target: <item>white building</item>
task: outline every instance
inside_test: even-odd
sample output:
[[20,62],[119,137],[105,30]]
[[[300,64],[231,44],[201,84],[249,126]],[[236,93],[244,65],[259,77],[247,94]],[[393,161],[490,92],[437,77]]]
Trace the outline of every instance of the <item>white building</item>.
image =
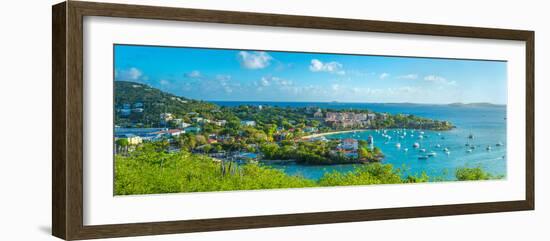
[[240,125],[247,126],[256,126],[256,122],[254,121],[248,120],[243,121],[239,122],[242,124]]
[[190,124],[185,122],[181,122],[178,126],[180,128],[184,129],[192,125]]
[[167,122],[174,119],[174,117],[172,113],[161,113],[160,115],[160,119],[166,122]]
[[228,122],[225,120],[216,120],[218,121],[214,121],[213,123],[218,126],[223,126]]
[[358,141],[354,139],[348,138],[343,140],[342,139],[341,147],[346,150],[354,150],[354,151],[358,149]]

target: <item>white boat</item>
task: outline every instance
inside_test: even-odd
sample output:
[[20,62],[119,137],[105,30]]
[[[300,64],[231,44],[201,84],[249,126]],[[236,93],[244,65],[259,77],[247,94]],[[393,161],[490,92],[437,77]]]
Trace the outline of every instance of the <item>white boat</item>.
[[401,148],[401,144],[400,143],[396,143],[395,147],[396,145],[396,148],[400,149],[398,148]]
[[446,151],[444,152],[448,155],[450,155],[450,151]]
[[422,148],[423,149],[419,149],[420,152],[426,152],[426,149]]
[[491,146],[487,146],[486,149],[487,151],[491,151],[492,149],[492,147]]
[[449,152],[449,149],[448,148],[444,148],[443,151],[445,152]]
[[434,145],[437,147],[435,148],[440,148],[442,146],[439,144]]
[[426,154],[428,155],[426,156],[433,157],[437,156],[436,152],[432,151]]
[[503,143],[501,142],[499,142],[495,145],[498,146],[503,146]]
[[403,151],[408,152],[408,148],[404,148]]
[[421,145],[417,142],[416,142],[413,144],[413,148],[419,148],[420,146]]
[[472,149],[470,149],[466,150],[467,153],[471,153],[472,151]]
[[418,138],[419,139],[423,139],[425,137],[423,135],[419,135]]

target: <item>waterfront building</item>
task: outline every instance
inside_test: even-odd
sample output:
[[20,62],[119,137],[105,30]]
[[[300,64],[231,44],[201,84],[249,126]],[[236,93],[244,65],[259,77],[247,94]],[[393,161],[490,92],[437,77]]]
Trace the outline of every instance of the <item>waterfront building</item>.
[[126,134],[122,136],[117,138],[118,139],[124,138],[128,140],[128,144],[133,145],[137,145],[142,143],[143,141],[143,139],[139,136],[131,134]]
[[343,139],[341,145],[342,149],[356,151],[358,148],[358,141],[354,139],[350,138],[345,138],[347,139]]
[[306,127],[305,129],[304,127],[304,132],[309,133],[313,132],[317,132],[319,130],[315,127]]

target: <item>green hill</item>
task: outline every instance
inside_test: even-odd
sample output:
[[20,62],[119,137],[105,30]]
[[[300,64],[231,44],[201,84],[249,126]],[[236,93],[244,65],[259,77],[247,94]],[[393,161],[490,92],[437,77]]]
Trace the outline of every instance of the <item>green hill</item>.
[[115,81],[115,98],[114,103],[115,121],[116,125],[124,127],[136,126],[145,127],[160,127],[165,124],[161,122],[160,113],[169,113],[173,114],[175,118],[180,118],[188,121],[194,115],[188,113],[195,112],[206,118],[210,117],[220,109],[220,107],[212,103],[184,98],[160,90],[147,85],[133,82],[119,81]]

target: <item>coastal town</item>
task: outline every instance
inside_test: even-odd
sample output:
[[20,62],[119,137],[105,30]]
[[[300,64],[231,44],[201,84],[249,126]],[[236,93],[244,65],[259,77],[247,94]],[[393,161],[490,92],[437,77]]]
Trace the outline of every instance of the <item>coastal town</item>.
[[[257,143],[250,143],[249,136],[243,130],[234,136],[219,131],[208,132],[204,130],[204,125],[214,125],[222,129],[227,124],[227,120],[212,120],[202,117],[196,112],[188,112],[185,116],[189,123],[171,113],[160,113],[159,122],[162,127],[150,128],[128,127],[115,126],[115,143],[118,151],[121,147],[134,147],[145,142],[169,142],[170,151],[177,151],[186,146],[181,143],[185,136],[190,143],[189,137],[193,137],[196,144],[190,146],[190,151],[204,153],[214,157],[227,157],[226,148],[231,143],[244,143],[244,149],[249,153],[244,153],[240,150],[237,155],[233,154],[232,158],[243,159],[255,159],[260,149],[260,144],[264,144],[271,140],[279,145],[283,142],[330,142],[323,134],[335,132],[322,132],[318,126],[325,126],[324,131],[327,127],[344,132],[346,128],[369,128],[371,123],[377,119],[376,113],[360,114],[349,112],[327,112],[323,114],[320,108],[309,119],[320,121],[318,125],[287,128],[283,127],[276,127],[269,137],[262,133],[256,133]],[[336,140],[337,144],[331,151],[332,155],[342,154],[350,159],[358,159],[359,141],[351,138]],[[255,120],[240,120],[239,129],[252,129],[258,127]],[[137,109],[128,111],[125,107],[130,105],[123,105],[123,108],[117,111],[125,115]],[[377,117],[382,120],[388,117],[386,113]],[[374,149],[372,141],[368,144],[370,151]],[[138,111],[142,112],[143,108],[139,107]],[[143,106],[139,103],[133,106]],[[258,106],[258,109],[266,108]]]
[[[303,107],[282,107],[266,105],[241,105],[234,107],[224,107],[174,96],[168,96],[167,100],[180,108],[173,112],[161,112],[156,114],[156,119],[149,109],[160,110],[165,103],[137,100],[127,100],[116,104],[115,109],[117,123],[115,123],[115,153],[122,154],[130,152],[143,143],[152,142],[164,143],[167,151],[174,152],[184,149],[194,153],[199,153],[220,159],[244,162],[263,160],[290,160],[308,164],[361,163],[379,161],[383,158],[383,154],[375,145],[372,137],[365,141],[352,138],[338,139],[327,139],[324,135],[369,129],[381,129],[404,128],[443,130],[452,128],[451,124],[445,121],[436,121],[404,114],[393,115],[386,113],[379,113],[366,110],[349,110],[323,109],[315,106]],[[150,87],[132,84],[126,91],[143,91]],[[192,111],[175,112],[184,108]]]

